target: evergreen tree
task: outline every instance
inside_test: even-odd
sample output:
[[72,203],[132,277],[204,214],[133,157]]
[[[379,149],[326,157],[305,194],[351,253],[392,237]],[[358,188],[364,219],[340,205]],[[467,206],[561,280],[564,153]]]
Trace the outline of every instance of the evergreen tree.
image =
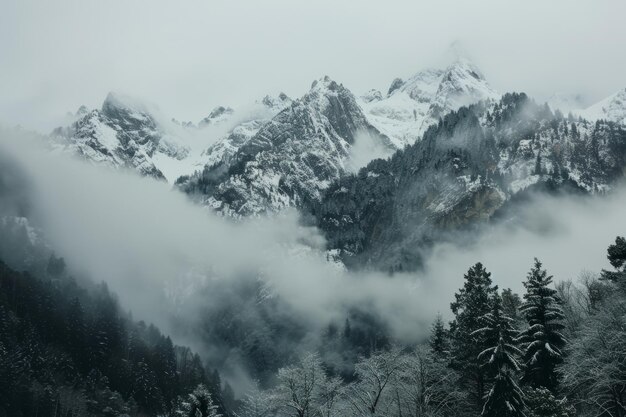
[[525,416],[524,410],[525,406],[523,393],[517,384],[515,374],[521,369],[515,357],[522,353],[515,345],[516,330],[512,327],[512,319],[504,314],[500,298],[497,294],[493,296],[492,310],[480,318],[483,327],[474,332],[474,335],[480,335],[484,344],[488,347],[478,355],[478,359],[486,370],[489,377],[493,379],[492,387],[486,396],[485,401],[481,415],[485,417],[521,417]]
[[65,270],[66,266],[65,262],[63,258],[56,258],[53,253],[49,258],[46,270],[50,276],[57,277],[62,274]]
[[555,398],[553,394],[548,390],[544,388],[533,389],[531,388],[525,391],[525,401],[527,408],[527,417],[572,417],[576,415],[576,412],[573,406],[569,405],[566,398],[560,399]]
[[528,275],[524,285],[527,291],[525,295],[521,310],[528,324],[528,328],[521,333],[519,340],[525,345],[524,353],[525,371],[522,382],[536,388],[544,387],[555,393],[558,385],[558,376],[556,368],[563,361],[561,349],[565,346],[565,338],[560,332],[565,327],[563,323],[564,317],[561,307],[561,303],[556,290],[549,287],[552,283],[552,276],[548,276],[540,261],[535,258],[535,263]]
[[577,139],[581,138],[577,128],[575,123],[573,123],[572,122],[570,131],[571,131],[572,138]]
[[69,352],[73,357],[79,366],[83,367],[88,366],[88,358],[85,353],[86,348],[86,330],[84,320],[84,313],[80,302],[78,298],[74,298],[69,306],[68,311],[66,325],[66,336],[69,347]]
[[602,279],[605,280],[610,281],[619,285],[624,289],[626,289],[626,239],[623,237],[617,237],[614,244],[609,246],[607,252],[607,257],[612,266],[617,270],[615,271],[610,271],[602,270]]
[[510,288],[503,290],[501,295],[502,303],[503,310],[506,315],[512,319],[514,324],[517,324],[520,319],[520,312],[519,310],[522,304],[521,299],[518,294],[514,293]]
[[540,152],[538,152],[537,155],[535,163],[534,174],[537,175],[541,175],[543,174],[542,165],[542,160]]
[[481,342],[481,338],[474,332],[481,327],[479,319],[491,310],[493,297],[498,288],[492,285],[491,274],[487,272],[481,263],[477,263],[468,270],[464,277],[465,279],[464,287],[455,294],[455,301],[450,305],[455,318],[450,324],[450,331],[452,346],[452,357],[451,366],[459,372],[462,385],[469,391],[470,401],[479,409],[482,403],[486,388],[486,378],[485,371],[478,359],[478,355],[484,350],[484,346]]
[[188,395],[187,399],[183,400],[174,414],[184,417],[221,417],[217,410],[218,407],[214,405],[210,390],[203,384],[197,386],[195,390],[190,394]]
[[448,335],[441,314],[438,314],[432,326],[430,338],[429,343],[431,352],[437,357],[441,357],[447,355],[449,351]]
[[155,346],[157,357],[156,369],[160,387],[165,399],[168,403],[175,398],[178,384],[179,385],[174,347],[170,337],[161,337],[160,342]]

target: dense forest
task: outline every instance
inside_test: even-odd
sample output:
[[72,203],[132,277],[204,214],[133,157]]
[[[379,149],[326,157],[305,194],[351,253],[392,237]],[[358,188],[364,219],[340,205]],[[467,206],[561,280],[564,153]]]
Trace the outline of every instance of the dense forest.
[[0,417],[59,417],[141,415],[188,416],[221,414],[228,415],[225,402],[232,401],[232,392],[227,385],[223,390],[218,371],[206,369],[198,355],[186,347],[176,346],[153,325],[133,321],[129,313],[122,312],[115,297],[103,283],[88,291],[66,273],[64,259],[51,256],[45,272],[38,277],[31,274],[16,272],[0,261]]
[[354,268],[375,268],[392,271],[405,271],[422,267],[424,255],[434,243],[453,239],[459,230],[475,228],[486,221],[497,218],[507,207],[514,206],[521,195],[536,191],[599,194],[611,188],[623,178],[623,168],[626,164],[626,130],[622,125],[602,120],[591,122],[535,102],[524,93],[507,93],[494,105],[482,102],[450,112],[428,128],[420,140],[395,153],[389,159],[375,159],[355,174],[342,176],[326,189],[321,200],[312,204],[310,208],[315,224],[325,235],[329,248],[338,250],[344,263]]
[[[521,296],[508,289],[501,290],[493,283],[491,275],[481,263],[474,264],[465,274],[463,287],[458,290],[451,304],[452,319],[447,326],[440,315],[434,322],[428,343],[415,346],[391,346],[358,358],[352,376],[347,380],[330,371],[318,353],[305,353],[296,364],[278,370],[275,389],[251,391],[243,400],[236,415],[244,417],[281,416],[392,416],[433,417],[437,416],[534,417],[567,417],[576,415],[618,417],[626,416],[626,239],[619,237],[608,249],[608,259],[613,268],[596,274],[584,273],[579,282],[565,281],[554,282],[539,260],[535,260],[524,282],[525,293]],[[334,332],[335,339],[346,338],[350,330]]]

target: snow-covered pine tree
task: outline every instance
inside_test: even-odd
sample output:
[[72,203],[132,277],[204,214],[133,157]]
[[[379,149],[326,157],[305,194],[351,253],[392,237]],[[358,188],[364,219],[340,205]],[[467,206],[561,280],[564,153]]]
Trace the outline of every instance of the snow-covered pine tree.
[[503,289],[501,294],[503,310],[506,315],[513,319],[514,324],[517,328],[518,321],[519,323],[522,319],[519,309],[520,309],[522,303],[521,298],[518,294],[514,293],[510,288],[506,289]]
[[448,333],[445,327],[441,314],[438,314],[432,326],[431,331],[429,342],[431,352],[437,357],[442,357],[448,354],[449,352]]
[[491,275],[480,262],[469,269],[465,276],[464,286],[455,295],[455,301],[450,305],[455,318],[450,324],[451,354],[451,366],[460,373],[462,385],[469,393],[471,403],[475,405],[477,409],[481,409],[486,387],[485,371],[477,358],[479,353],[485,349],[478,335],[473,333],[481,327],[479,318],[491,311],[493,297],[497,292],[497,287],[492,286]]
[[539,260],[535,258],[535,263],[528,275],[525,283],[526,291],[523,304],[520,309],[528,324],[527,328],[520,333],[519,341],[523,344],[525,369],[522,382],[535,388],[544,387],[555,393],[558,386],[559,378],[556,367],[563,362],[562,349],[566,342],[561,332],[565,327],[563,323],[564,317],[561,307],[561,302],[555,289],[550,288],[553,276],[549,276]]
[[199,384],[192,393],[189,394],[187,399],[184,400],[178,409],[174,414],[183,417],[221,417],[217,410],[217,406],[213,402],[212,396],[208,388],[204,384]]
[[480,337],[487,348],[478,355],[478,359],[493,382],[490,390],[486,395],[481,417],[525,417],[525,407],[523,393],[516,381],[516,373],[521,370],[516,358],[521,353],[515,344],[517,333],[512,324],[512,319],[504,314],[500,296],[496,293],[493,297],[492,310],[479,319],[483,326],[472,334]]
[[527,417],[573,417],[577,414],[575,408],[568,403],[567,398],[558,399],[546,388],[528,388],[524,390],[525,396],[525,401],[527,408]]
[[615,271],[610,271],[602,270],[602,279],[615,283],[623,289],[626,290],[626,238],[618,236],[615,241],[615,244],[609,246],[607,252],[607,257],[612,266],[617,270]]

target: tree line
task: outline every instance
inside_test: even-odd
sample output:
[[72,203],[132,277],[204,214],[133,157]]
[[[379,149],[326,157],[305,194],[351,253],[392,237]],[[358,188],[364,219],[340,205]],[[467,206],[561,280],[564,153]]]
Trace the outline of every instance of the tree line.
[[62,417],[140,415],[186,416],[228,414],[225,405],[233,391],[222,389],[219,374],[206,368],[199,356],[188,348],[174,345],[171,339],[160,332],[154,325],[133,321],[129,314],[122,312],[115,297],[104,283],[87,290],[66,273],[64,259],[51,256],[45,273],[40,276],[16,272],[0,261],[0,417]]
[[252,389],[241,401],[236,413],[240,417],[268,417],[272,416],[319,417],[345,416],[426,417],[478,416],[491,417],[564,417],[582,415],[626,417],[626,240],[619,236],[608,249],[608,259],[613,268],[596,274],[583,273],[579,282],[565,281],[555,283],[540,261],[536,258],[523,284],[526,291],[521,297],[509,289],[501,290],[492,282],[491,275],[481,263],[474,264],[465,274],[463,286],[455,294],[451,307],[452,319],[447,325],[440,314],[433,324],[428,342],[412,347],[392,346],[358,358],[351,381],[334,374],[317,353],[306,353],[294,364],[278,370],[276,387],[270,390]]

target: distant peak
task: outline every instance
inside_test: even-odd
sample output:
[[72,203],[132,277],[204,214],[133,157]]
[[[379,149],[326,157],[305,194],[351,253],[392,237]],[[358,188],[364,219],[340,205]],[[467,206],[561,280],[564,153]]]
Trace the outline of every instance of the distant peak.
[[293,101],[285,93],[281,92],[276,96],[266,95],[261,101],[262,104],[269,108],[281,108],[291,103]]
[[221,123],[228,119],[235,111],[233,108],[225,106],[218,106],[214,107],[207,117],[203,118],[198,124],[201,128],[207,125],[212,125]]
[[361,99],[367,103],[373,102],[375,101],[379,101],[383,99],[382,93],[378,90],[374,89],[371,89],[363,95],[362,94]]
[[474,78],[478,80],[484,80],[484,76],[480,70],[469,58],[465,57],[459,57],[448,66],[446,73],[454,72],[461,73],[466,73]]
[[230,107],[221,106],[217,106],[212,110],[208,116],[210,118],[215,118],[224,115],[231,114],[235,111]]
[[395,78],[392,82],[388,90],[387,94],[390,95],[396,90],[403,86],[404,85],[404,81],[400,78]]
[[313,81],[313,82],[311,86],[311,90],[318,88],[325,88],[333,90],[337,89],[340,85],[333,80],[327,75],[326,75],[321,78],[317,80]]

